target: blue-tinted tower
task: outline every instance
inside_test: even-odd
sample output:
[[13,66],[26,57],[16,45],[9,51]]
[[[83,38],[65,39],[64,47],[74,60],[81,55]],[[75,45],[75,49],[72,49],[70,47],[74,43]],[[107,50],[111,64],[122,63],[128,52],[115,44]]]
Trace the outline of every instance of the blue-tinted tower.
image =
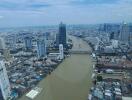
[[61,22],[59,26],[59,31],[56,42],[57,42],[58,47],[60,45],[58,44],[63,44],[64,48],[66,45],[66,25]]
[[3,95],[0,87],[0,100],[4,100]]
[[25,46],[26,50],[32,50],[32,38],[30,37],[26,37],[24,38],[25,42]]
[[43,39],[39,39],[41,40],[37,40],[37,52],[38,58],[45,57],[46,57],[46,47],[45,40]]

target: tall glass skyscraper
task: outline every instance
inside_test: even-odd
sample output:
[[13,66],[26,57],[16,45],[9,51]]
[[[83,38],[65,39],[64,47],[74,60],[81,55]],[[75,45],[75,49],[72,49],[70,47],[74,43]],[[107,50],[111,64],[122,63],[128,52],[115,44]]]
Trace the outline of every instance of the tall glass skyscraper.
[[57,38],[56,42],[57,40],[57,44],[59,47],[59,44],[63,44],[64,48],[66,45],[66,25],[61,22],[59,26],[59,33],[57,34]]
[[0,100],[4,100],[3,95],[0,87]]
[[26,37],[24,38],[25,40],[25,46],[26,50],[31,50],[32,48],[32,38],[30,37]]
[[124,22],[121,26],[120,32],[120,36],[119,39],[121,42],[128,43],[130,39],[130,36],[129,25],[125,23]]
[[41,39],[37,40],[37,52],[38,58],[45,57],[46,57],[46,44],[44,39]]

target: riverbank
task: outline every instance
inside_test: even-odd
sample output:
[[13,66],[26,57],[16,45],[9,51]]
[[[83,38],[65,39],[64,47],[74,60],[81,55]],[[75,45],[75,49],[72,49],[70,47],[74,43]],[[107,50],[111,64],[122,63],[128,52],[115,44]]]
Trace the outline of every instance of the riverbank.
[[[72,54],[72,55],[64,60],[53,72],[40,82],[37,86],[44,89],[42,91],[35,99],[36,100],[87,100],[87,98],[88,92],[92,84],[92,78],[91,80],[92,72],[92,64],[93,66],[92,58],[89,56],[91,55],[81,54]],[[73,37],[72,38],[74,44],[73,48],[80,49],[86,49],[90,50],[90,48],[86,42],[81,39],[80,39]],[[24,96],[19,100],[30,100],[25,96]]]

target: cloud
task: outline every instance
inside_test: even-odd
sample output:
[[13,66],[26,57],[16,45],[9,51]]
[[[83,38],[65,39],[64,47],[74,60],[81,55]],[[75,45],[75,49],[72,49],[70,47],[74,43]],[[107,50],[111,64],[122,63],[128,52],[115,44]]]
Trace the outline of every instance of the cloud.
[[5,17],[0,15],[0,19],[4,18],[2,17]]
[[107,22],[122,22],[123,20],[126,21],[132,21],[132,13],[131,15],[132,7],[132,0],[0,0],[0,14],[4,16],[4,20],[3,18],[0,22],[0,27],[3,26],[18,26],[31,25],[56,24],[60,22],[61,21],[63,21],[69,24],[88,24],[90,23],[91,24]]
[[41,4],[37,3],[39,4],[32,4],[27,6],[30,8],[43,8],[51,6],[48,4]]
[[[79,5],[83,6],[96,5],[106,5],[117,4],[117,3],[125,0],[2,0],[0,2],[0,10],[25,10],[23,11],[28,10],[42,10],[48,7],[54,7],[52,6],[57,7],[72,6]],[[130,3],[130,0],[127,0],[126,1],[128,2],[129,1]]]
[[1,1],[0,4],[0,10],[7,9],[12,9],[13,7],[13,9],[18,7],[18,5],[14,3],[5,1]]
[[[51,5],[46,2],[37,2],[33,0],[24,0],[23,2],[23,0],[19,2],[17,1],[19,0],[11,0],[13,1],[9,0],[1,0],[0,5],[0,10],[37,10],[41,8],[45,8],[50,6]],[[29,2],[30,1],[32,2]]]
[[121,0],[72,0],[71,3],[71,4],[78,5],[92,5],[99,4],[97,5],[104,4],[114,4],[119,2]]

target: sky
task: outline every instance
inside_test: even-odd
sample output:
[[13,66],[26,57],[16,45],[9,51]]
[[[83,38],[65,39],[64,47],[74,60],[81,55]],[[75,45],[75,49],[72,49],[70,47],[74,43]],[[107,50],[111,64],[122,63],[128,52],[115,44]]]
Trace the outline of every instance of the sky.
[[62,21],[67,24],[90,24],[109,23],[117,23],[125,21],[126,22],[131,22],[132,20],[132,0],[0,0],[0,27],[28,26],[32,26],[51,25],[56,25],[60,23]]

